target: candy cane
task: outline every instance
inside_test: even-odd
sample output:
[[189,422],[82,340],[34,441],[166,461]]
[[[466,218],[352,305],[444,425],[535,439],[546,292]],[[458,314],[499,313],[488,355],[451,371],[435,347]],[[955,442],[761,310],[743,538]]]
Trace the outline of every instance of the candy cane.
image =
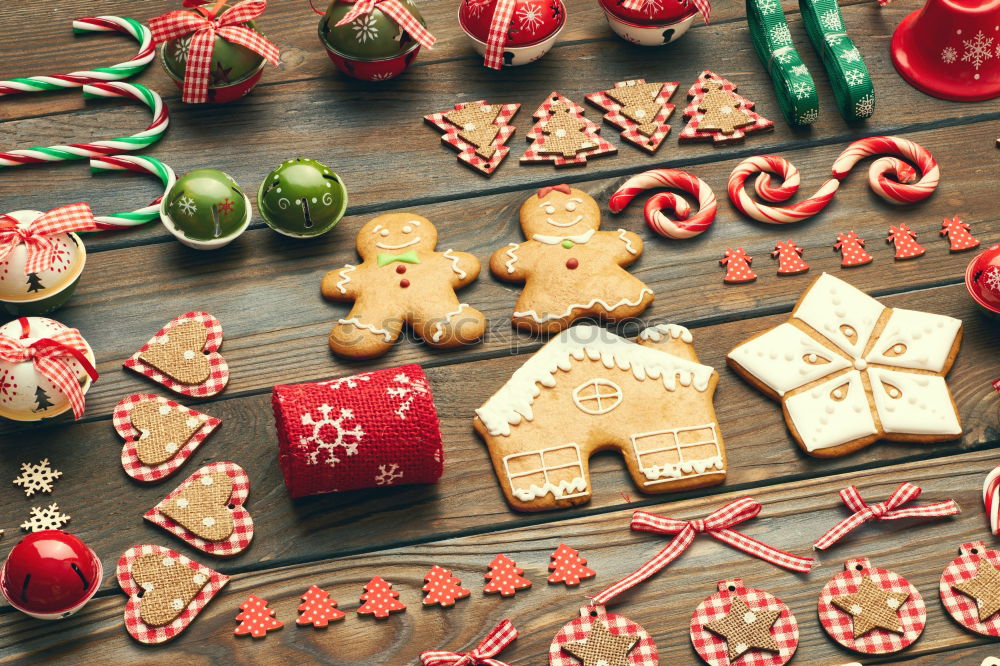
[[[761,198],[770,202],[785,202],[797,192],[799,185],[798,171],[790,162],[778,156],[762,156],[750,158],[739,164],[730,175],[728,189],[729,198],[741,212],[758,221],[774,224],[795,223],[814,215],[826,207],[839,189],[841,182],[860,160],[876,155],[893,155],[877,159],[869,169],[869,184],[873,191],[887,201],[897,204],[908,204],[923,200],[932,194],[939,182],[939,168],[932,155],[922,146],[904,138],[879,136],[854,141],[838,157],[833,166],[832,177],[809,199],[787,207],[775,207],[759,204],[750,198],[744,188],[746,179],[753,174],[758,174],[753,187]],[[771,173],[781,177],[782,182],[779,187],[772,184]],[[922,176],[917,181],[917,171],[898,156],[916,164]]]
[[[164,195],[175,183],[175,174],[169,166],[158,160],[148,157],[129,155],[117,155],[91,158],[90,165],[93,173],[127,170],[140,173],[148,173],[158,177],[163,186]],[[159,205],[162,195],[154,200],[149,206],[129,212],[113,213],[106,216],[96,216],[95,218],[101,230],[118,230],[141,225],[159,219]]]
[[82,91],[85,99],[100,97],[119,97],[131,99],[145,104],[153,113],[153,121],[146,130],[128,137],[97,141],[87,144],[58,145],[0,152],[0,167],[12,167],[35,163],[65,161],[115,155],[119,153],[140,150],[156,142],[161,138],[169,123],[169,119],[167,110],[158,94],[144,86],[118,82],[109,82],[84,85]]
[[109,32],[114,31],[130,35],[139,43],[139,51],[131,59],[108,67],[96,68],[92,70],[73,72],[65,75],[37,76],[0,81],[0,97],[8,95],[73,88],[88,84],[126,79],[143,71],[153,59],[155,55],[155,46],[149,28],[133,19],[110,16],[100,16],[79,19],[72,22],[75,35],[90,32]]
[[995,535],[1000,534],[1000,491],[1000,467],[997,467],[988,474],[984,482],[983,493],[984,507],[990,522],[990,531]]
[[[648,189],[668,187],[684,191],[698,199],[699,211],[689,218],[690,206],[686,200],[672,193],[659,193],[649,198],[644,207],[645,220],[651,229],[662,236],[678,239],[690,238],[700,234],[709,228],[714,220],[717,208],[717,200],[711,188],[703,181],[688,172],[672,169],[653,169],[629,178],[610,198],[609,207],[612,213],[619,213],[640,193]],[[674,221],[662,212],[666,208],[670,208],[678,219]]]

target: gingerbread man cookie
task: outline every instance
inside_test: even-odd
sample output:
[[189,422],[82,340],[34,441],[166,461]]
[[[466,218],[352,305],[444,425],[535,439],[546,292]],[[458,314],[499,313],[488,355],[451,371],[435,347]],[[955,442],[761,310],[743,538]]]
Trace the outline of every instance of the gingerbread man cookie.
[[520,209],[520,223],[527,242],[511,244],[494,252],[490,262],[491,271],[500,279],[525,284],[512,317],[515,327],[539,333],[557,333],[580,318],[597,317],[610,321],[637,316],[653,302],[653,290],[623,269],[639,259],[643,249],[643,241],[637,234],[620,229],[613,231],[599,231],[600,211],[597,202],[586,193],[566,185],[542,188],[525,202]]
[[348,316],[339,320],[329,336],[329,344],[334,353],[353,358],[374,358],[387,352],[400,334],[405,322],[430,346],[445,348],[476,342],[485,332],[485,318],[481,312],[458,300],[454,290],[472,283],[479,274],[480,262],[471,254],[450,250],[436,252],[437,230],[427,218],[409,213],[395,213],[378,216],[359,230],[356,242],[357,251],[363,260],[360,265],[348,265],[327,274],[322,280],[322,293],[329,300],[355,302]]

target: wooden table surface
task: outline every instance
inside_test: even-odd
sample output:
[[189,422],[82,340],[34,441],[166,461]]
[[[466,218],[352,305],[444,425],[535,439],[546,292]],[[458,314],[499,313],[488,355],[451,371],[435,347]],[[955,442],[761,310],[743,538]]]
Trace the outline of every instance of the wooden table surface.
[[[752,50],[740,1],[716,0],[712,21],[662,51],[632,46],[613,36],[594,0],[568,0],[568,24],[552,52],[531,66],[496,72],[484,70],[455,21],[456,1],[428,0],[420,7],[439,42],[402,77],[377,85],[348,80],[335,72],[316,37],[316,18],[304,1],[273,0],[260,25],[282,50],[280,69],[268,68],[252,96],[224,107],[186,105],[158,65],[134,80],[160,91],[172,111],[169,134],[148,152],[181,173],[208,166],[226,171],[251,193],[269,170],[287,158],[313,157],[335,168],[351,190],[348,214],[334,231],[314,241],[296,241],[271,232],[257,217],[246,234],[222,250],[200,253],[178,244],[160,225],[88,237],[89,260],[76,295],[55,317],[81,331],[94,347],[101,377],[88,394],[85,418],[37,426],[0,423],[0,548],[12,547],[31,506],[54,501],[73,518],[67,527],[95,549],[106,567],[103,587],[81,613],[58,623],[45,623],[0,606],[0,659],[81,662],[326,662],[340,664],[412,664],[425,648],[470,649],[496,622],[509,617],[522,634],[502,658],[513,664],[544,664],[552,636],[592,594],[640,565],[666,543],[663,537],[629,532],[629,516],[636,507],[683,518],[696,518],[746,493],[764,503],[763,513],[741,530],[777,547],[806,555],[814,538],[846,515],[836,491],[855,483],[870,500],[883,500],[904,479],[925,488],[924,501],[955,497],[964,510],[955,520],[869,524],[818,558],[821,566],[808,576],[790,574],[704,537],[671,567],[618,600],[611,609],[645,626],[657,642],[663,664],[696,663],[688,635],[689,614],[721,578],[736,576],[785,600],[799,620],[801,638],[796,664],[838,664],[858,659],[828,639],[816,619],[817,593],[849,557],[864,556],[909,578],[929,602],[925,634],[904,653],[869,662],[977,663],[1000,647],[955,625],[939,604],[936,581],[963,541],[991,538],[980,498],[983,477],[995,464],[1000,402],[990,386],[997,369],[998,325],[978,313],[961,282],[970,253],[952,255],[937,233],[943,217],[962,216],[986,246],[1000,241],[995,202],[1000,115],[996,102],[954,104],[928,97],[905,85],[890,65],[890,33],[918,0],[899,0],[885,9],[861,0],[842,1],[843,16],[874,77],[879,107],[870,122],[849,126],[836,113],[826,76],[805,36],[796,3],[784,2],[794,39],[819,86],[823,114],[811,130],[791,130],[780,116],[768,78]],[[657,292],[644,320],[690,326],[702,361],[720,370],[715,404],[730,459],[725,485],[672,496],[643,496],[631,485],[618,455],[598,454],[592,463],[593,501],[575,510],[522,515],[507,509],[471,414],[542,344],[508,326],[517,290],[485,273],[461,295],[492,322],[483,344],[440,352],[405,339],[378,361],[351,364],[330,355],[326,335],[347,306],[323,301],[318,288],[324,272],[354,260],[354,234],[378,212],[413,210],[437,223],[442,245],[473,252],[484,262],[494,249],[521,238],[516,211],[537,186],[569,182],[595,196],[605,209],[608,197],[627,176],[652,167],[687,168],[710,184],[723,202],[710,232],[685,242],[658,238],[645,228],[639,203],[606,223],[641,233],[647,250],[631,270]],[[965,427],[961,440],[935,445],[879,443],[851,456],[823,460],[804,456],[786,431],[778,406],[726,369],[724,356],[736,343],[783,320],[805,287],[823,270],[842,277],[888,304],[962,318],[965,340],[948,380]],[[414,362],[427,368],[445,439],[445,474],[438,485],[351,492],[290,501],[278,470],[269,392],[273,384],[311,381]],[[727,76],[776,127],[735,147],[677,144],[684,98],[677,92],[672,134],[654,157],[632,148],[605,124],[601,132],[620,152],[576,170],[518,166],[534,108],[554,89],[574,100],[628,78],[679,81],[683,92],[704,68]],[[181,472],[162,484],[139,486],[123,473],[109,413],[128,393],[161,391],[120,364],[171,317],[193,310],[210,311],[222,321],[232,380],[223,394],[199,407],[224,422]],[[752,223],[725,201],[725,183],[732,168],[745,156],[776,152],[797,164],[806,197],[826,179],[835,157],[852,139],[881,134],[905,136],[929,148],[941,165],[943,184],[928,201],[910,208],[892,207],[870,192],[860,166],[823,214],[785,230]],[[143,542],[166,545],[233,576],[229,585],[184,634],[167,646],[146,648],[127,637],[121,616],[126,601],[112,577],[116,560],[126,548]],[[71,37],[70,19],[100,13],[148,19],[179,3],[144,0],[6,2],[0,12],[0,78],[66,71],[123,60],[135,51],[127,37]],[[219,562],[194,551],[140,517],[177,483],[204,463],[220,459],[243,465],[252,481],[248,507],[257,523],[253,546],[236,558]],[[0,105],[0,147],[6,149],[119,136],[146,126],[149,114],[133,103],[83,100],[72,92],[7,98]],[[84,163],[5,170],[0,179],[0,210],[44,209],[85,199],[100,214],[144,206],[157,192],[150,178],[90,174]],[[522,104],[510,156],[490,180],[460,165],[421,116],[481,98]],[[432,563],[452,569],[474,593],[451,610],[421,607],[422,576]],[[298,596],[313,583],[330,591],[348,617],[323,631],[294,626]],[[485,565],[499,551],[515,558],[535,585],[510,600],[481,593]],[[575,589],[545,584],[549,554],[562,541],[582,551],[599,575]],[[250,592],[269,601],[286,628],[259,641],[232,636],[238,606]],[[363,584],[376,574],[392,582],[409,610],[382,622],[355,614]],[[50,496],[28,498],[11,483],[21,463],[46,457],[64,473]],[[844,272],[831,246],[837,233],[852,229],[867,239],[874,264]],[[726,287],[717,260],[729,246],[754,254],[757,283]],[[928,252],[914,261],[897,262],[883,239],[891,223],[914,227]],[[806,251],[807,275],[779,278],[767,253],[789,235]]]

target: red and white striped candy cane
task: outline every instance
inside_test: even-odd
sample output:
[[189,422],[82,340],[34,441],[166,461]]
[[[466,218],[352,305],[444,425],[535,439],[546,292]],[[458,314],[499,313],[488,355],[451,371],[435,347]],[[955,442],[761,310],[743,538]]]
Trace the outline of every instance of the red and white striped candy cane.
[[[714,221],[717,209],[717,200],[712,190],[704,181],[689,173],[673,169],[653,169],[629,178],[610,198],[609,207],[612,213],[619,213],[641,192],[654,188],[676,188],[698,198],[699,210],[695,215],[689,217],[691,208],[686,200],[672,193],[659,193],[649,198],[644,207],[645,219],[649,228],[662,236],[678,239],[690,238],[706,231]],[[667,208],[671,209],[678,219],[673,220],[662,212]]]
[[[939,181],[939,167],[929,151],[918,144],[903,138],[882,136],[863,139],[853,142],[838,157],[833,166],[832,177],[809,199],[790,206],[776,207],[757,203],[745,192],[745,182],[752,174],[758,174],[753,187],[761,198],[772,203],[786,201],[797,192],[799,185],[798,171],[789,161],[777,156],[760,156],[750,158],[739,164],[730,175],[727,189],[731,202],[744,214],[756,220],[771,224],[795,223],[815,215],[828,205],[838,190],[842,181],[859,161],[875,155],[890,155],[876,160],[869,169],[869,183],[874,192],[887,201],[898,204],[909,204],[925,199],[936,189]],[[918,181],[916,169],[898,157],[914,162],[922,175]],[[773,185],[771,173],[782,178],[780,186]]]
[[983,492],[984,507],[990,522],[990,530],[992,534],[996,535],[1000,534],[1000,466],[990,472],[984,481]]

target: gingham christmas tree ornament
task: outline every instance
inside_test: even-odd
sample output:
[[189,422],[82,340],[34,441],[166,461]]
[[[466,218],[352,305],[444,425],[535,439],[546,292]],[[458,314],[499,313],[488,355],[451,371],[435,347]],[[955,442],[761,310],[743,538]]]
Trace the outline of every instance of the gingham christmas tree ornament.
[[561,628],[554,637],[549,649],[549,666],[596,666],[602,662],[610,666],[657,666],[659,662],[657,648],[651,636],[643,627],[624,617],[608,613],[603,606],[591,605],[580,608],[580,616]]
[[957,623],[969,631],[992,637],[1000,637],[1000,551],[988,549],[981,540],[962,544],[959,549],[960,555],[944,568],[939,585],[939,593],[945,609]]
[[845,570],[832,578],[820,593],[818,605],[819,619],[825,631],[838,643],[844,647],[865,654],[891,654],[906,648],[919,638],[926,623],[926,607],[918,590],[903,577],[893,572],[873,566],[867,558],[846,560]]
[[788,662],[794,654],[798,645],[798,624],[790,609],[781,600],[766,592],[744,586],[742,579],[736,578],[718,582],[718,592],[706,598],[695,610],[691,617],[690,636],[695,650],[703,660],[712,666],[727,666],[738,663],[742,666],[779,666]]

